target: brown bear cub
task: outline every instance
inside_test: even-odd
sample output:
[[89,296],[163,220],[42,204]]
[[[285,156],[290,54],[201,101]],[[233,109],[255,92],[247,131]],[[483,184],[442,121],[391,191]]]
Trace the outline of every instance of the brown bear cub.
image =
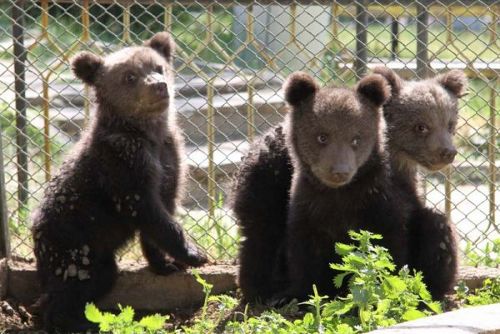
[[[424,207],[417,194],[416,166],[421,165],[431,169],[439,169],[452,161],[455,152],[451,142],[458,112],[457,100],[466,89],[466,78],[462,71],[452,71],[432,79],[417,81],[402,81],[391,69],[377,68],[376,73],[383,75],[389,82],[394,93],[384,106],[384,111],[388,124],[387,132],[391,166],[392,181],[399,189],[401,200],[413,210],[410,226],[408,251],[410,266],[424,272],[425,280],[434,298],[439,299],[453,287],[456,270],[456,244],[452,226],[444,216]],[[294,169],[291,164],[289,151],[284,138],[290,127],[285,124],[271,130],[264,140],[256,142],[242,164],[236,179],[232,207],[244,237],[240,250],[240,285],[244,296],[251,301],[268,299],[283,288],[284,263],[281,251],[286,232],[284,228],[289,204],[289,190]],[[423,132],[418,135],[419,121],[426,122]],[[271,251],[262,251],[262,245],[276,245]],[[431,254],[435,261],[427,262]]]
[[182,229],[173,217],[182,180],[181,154],[182,140],[174,118],[172,101],[173,95],[173,60],[174,44],[168,33],[163,32],[155,35],[142,46],[125,48],[103,58],[87,52],[79,53],[72,61],[72,70],[77,77],[95,89],[96,109],[94,120],[77,145],[73,154],[62,166],[60,172],[50,183],[40,207],[35,214],[33,230],[37,268],[43,292],[40,301],[45,328],[49,330],[81,330],[91,326],[84,318],[84,303],[97,300],[110,290],[117,276],[116,254],[138,231],[144,255],[152,270],[161,274],[167,274],[187,266],[199,266],[207,262],[206,256],[187,240]]
[[382,235],[381,244],[389,249],[397,266],[401,267],[407,263],[407,235],[406,230],[407,212],[405,203],[400,201],[400,190],[393,186],[390,176],[390,167],[385,149],[384,126],[381,106],[390,98],[390,88],[386,80],[378,74],[366,76],[353,89],[341,88],[319,88],[313,78],[304,73],[295,73],[290,76],[284,86],[285,99],[290,107],[290,125],[287,139],[294,168],[287,222],[286,254],[290,285],[286,296],[304,299],[311,294],[313,283],[317,286],[320,293],[334,297],[341,291],[332,284],[334,273],[328,264],[341,261],[333,252],[334,242],[349,242],[348,230],[368,230]]
[[455,284],[457,269],[457,244],[454,228],[446,216],[427,207],[419,194],[419,183],[417,177],[417,165],[433,171],[439,170],[452,162],[457,152],[453,144],[453,140],[458,116],[458,99],[464,95],[467,88],[467,78],[462,71],[454,70],[427,80],[415,81],[404,81],[393,71],[385,67],[377,67],[374,72],[385,77],[391,85],[392,95],[384,107],[384,114],[388,129],[388,148],[390,152],[394,183],[403,189],[408,201],[412,204],[413,211],[409,225],[409,266],[423,272],[426,283],[434,298],[441,299],[450,292]]
[[282,124],[270,131],[254,143],[244,159],[234,180],[230,204],[239,224],[240,232],[243,237],[240,244],[238,284],[243,293],[244,298],[249,301],[259,300],[263,302],[272,297],[276,292],[281,290],[286,282],[286,274],[283,244],[285,236],[289,194],[292,179],[293,167],[288,151]]

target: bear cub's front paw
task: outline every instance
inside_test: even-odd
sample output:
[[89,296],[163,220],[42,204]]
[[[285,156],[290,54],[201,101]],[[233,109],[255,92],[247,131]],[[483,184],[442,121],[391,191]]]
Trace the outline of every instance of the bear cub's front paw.
[[192,244],[191,243],[188,247],[188,252],[187,256],[185,260],[185,264],[195,267],[199,267],[207,263],[208,263],[208,256],[201,250],[196,246]]

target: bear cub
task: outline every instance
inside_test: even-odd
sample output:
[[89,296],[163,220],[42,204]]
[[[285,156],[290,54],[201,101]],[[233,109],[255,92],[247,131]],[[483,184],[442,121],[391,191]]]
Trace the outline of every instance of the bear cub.
[[381,244],[389,249],[398,268],[407,263],[407,243],[406,222],[408,218],[406,203],[400,201],[399,189],[393,186],[390,176],[390,167],[385,149],[384,124],[381,107],[390,98],[390,88],[386,80],[378,74],[369,75],[358,82],[354,89],[330,87],[320,89],[312,77],[304,73],[295,73],[290,76],[284,86],[285,99],[290,107],[290,124],[287,140],[294,169],[287,223],[286,257],[290,286],[285,296],[304,299],[311,294],[313,284],[317,285],[319,292],[333,297],[343,292],[332,284],[334,273],[328,264],[341,261],[332,248],[335,242],[349,243],[348,231],[362,229],[383,235]]
[[458,116],[458,99],[464,95],[467,88],[467,79],[463,71],[453,70],[429,79],[417,81],[407,81],[402,79],[391,69],[384,67],[376,67],[373,72],[385,77],[391,85],[392,96],[384,106],[384,116],[387,122],[388,145],[394,182],[403,189],[408,201],[412,204],[412,214],[409,223],[409,267],[423,272],[424,281],[435,299],[443,299],[446,293],[450,293],[455,285],[458,268],[458,246],[454,227],[445,215],[425,206],[424,202],[419,193],[418,165],[432,171],[437,171],[452,163],[457,152],[453,142]]
[[182,182],[182,139],[175,121],[173,106],[173,56],[175,45],[168,33],[162,31],[140,46],[124,48],[103,58],[88,52],[77,54],[72,61],[72,70],[77,77],[95,89],[96,109],[93,121],[76,146],[74,152],[63,164],[58,174],[49,184],[41,204],[34,216],[33,234],[37,266],[42,292],[39,302],[43,315],[44,327],[48,330],[83,330],[92,326],[84,318],[84,307],[87,302],[95,301],[111,290],[117,275],[116,252],[127,244],[138,231],[143,252],[152,270],[157,273],[167,274],[189,266],[202,266],[208,259],[194,244],[187,240],[182,228],[174,219],[176,203]]
[[[441,299],[454,285],[457,268],[457,245],[453,226],[445,216],[425,206],[418,192],[417,167],[424,166],[429,169],[437,170],[452,162],[456,151],[452,142],[458,115],[458,98],[464,95],[467,85],[467,79],[462,71],[453,70],[429,79],[416,81],[404,81],[393,71],[384,67],[378,67],[373,72],[383,76],[391,87],[391,97],[384,103],[384,117],[387,123],[387,147],[391,169],[391,180],[399,189],[402,200],[410,207],[408,257],[410,267],[423,272],[425,281],[434,298]],[[261,140],[255,142],[239,169],[235,182],[232,207],[244,237],[240,249],[240,266],[239,281],[244,296],[251,301],[260,300],[264,301],[283,288],[282,279],[284,270],[282,250],[286,232],[286,222],[289,203],[289,191],[294,170],[285,138],[290,128],[286,121],[269,131]],[[261,245],[280,245],[269,250]]]

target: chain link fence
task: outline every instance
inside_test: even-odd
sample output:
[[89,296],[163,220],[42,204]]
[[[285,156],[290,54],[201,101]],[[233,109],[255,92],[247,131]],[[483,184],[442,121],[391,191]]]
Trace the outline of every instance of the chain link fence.
[[[175,64],[177,70],[175,103],[186,141],[186,161],[190,168],[187,192],[179,217],[188,233],[217,260],[235,260],[239,237],[234,221],[225,205],[231,178],[252,139],[282,120],[286,111],[280,89],[284,78],[294,70],[306,70],[326,84],[353,84],[373,66],[384,63],[406,78],[421,78],[453,68],[465,69],[470,78],[470,91],[461,104],[459,124],[456,139],[459,149],[454,165],[441,173],[426,176],[426,203],[450,215],[460,235],[464,251],[477,257],[494,257],[500,248],[498,218],[498,191],[499,135],[498,99],[500,62],[499,37],[498,33],[500,2],[488,0],[394,1],[289,1],[282,0],[242,1],[164,1],[84,0],[48,1],[0,1],[0,112],[2,163],[0,162],[0,189],[0,203],[9,234],[0,236],[10,241],[10,255],[32,258],[32,242],[29,231],[31,210],[38,205],[45,185],[76,141],[92,114],[88,88],[74,78],[70,71],[68,59],[78,51],[87,50],[104,54],[130,44],[139,43],[158,31],[167,30],[173,34],[178,46]],[[133,244],[122,257],[140,259],[140,248]],[[495,239],[498,248],[491,247]]]

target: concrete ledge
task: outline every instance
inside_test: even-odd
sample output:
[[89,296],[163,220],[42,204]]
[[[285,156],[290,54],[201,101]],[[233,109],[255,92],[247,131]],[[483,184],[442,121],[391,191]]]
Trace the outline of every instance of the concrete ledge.
[[[115,309],[118,303],[132,306],[135,310],[150,311],[170,311],[198,306],[202,303],[204,296],[201,286],[197,283],[194,276],[189,272],[181,272],[166,276],[153,275],[143,264],[126,264],[120,266],[121,271],[114,289],[102,300],[97,303],[103,309]],[[9,261],[8,266],[9,270],[7,282],[7,296],[27,305],[31,304],[38,298],[40,291],[34,265],[26,263]],[[222,294],[236,289],[236,267],[229,265],[213,265],[199,268],[200,275],[213,286],[212,294]]]
[[480,334],[487,333],[500,333],[500,304],[493,304],[484,306],[465,308],[458,310],[399,324],[391,327],[370,332],[374,334],[397,334],[401,333],[416,334],[449,334],[472,333]]
[[478,288],[482,286],[483,282],[486,278],[493,278],[500,277],[500,268],[482,267],[474,267],[464,266],[459,268],[459,273],[458,275],[460,280],[464,280],[469,289],[474,289]]
[[[102,300],[98,304],[101,308],[110,309],[116,308],[117,303],[133,306],[136,310],[153,311],[170,311],[198,306],[202,303],[204,297],[201,286],[197,283],[191,272],[181,272],[166,276],[155,275],[148,270],[143,263],[124,263],[119,265],[121,270],[115,288]],[[2,297],[6,296],[28,305],[32,303],[38,298],[40,290],[34,264],[12,260],[8,261],[2,260],[0,264],[0,291]],[[236,281],[237,265],[209,265],[199,269],[201,276],[214,286],[211,294],[220,294],[236,290]],[[470,289],[478,288],[486,278],[500,277],[500,268],[485,268],[461,267],[459,273],[459,279],[464,280]]]
[[4,259],[0,259],[0,300],[4,298],[5,297],[7,293],[8,277],[8,268],[7,261],[4,257]]

